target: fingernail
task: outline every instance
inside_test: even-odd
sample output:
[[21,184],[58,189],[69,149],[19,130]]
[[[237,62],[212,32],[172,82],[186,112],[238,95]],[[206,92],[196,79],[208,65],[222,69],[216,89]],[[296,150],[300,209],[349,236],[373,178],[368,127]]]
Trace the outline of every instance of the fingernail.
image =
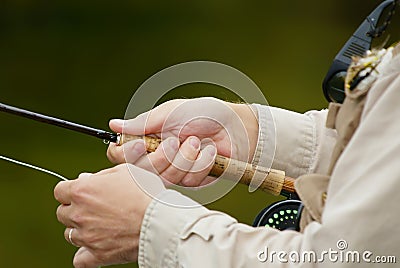
[[191,137],[189,141],[190,145],[192,145],[194,149],[199,150],[200,148],[200,143],[199,139],[195,137]]
[[179,146],[179,143],[177,139],[175,138],[170,138],[169,143],[169,144],[174,150],[178,150]]
[[124,124],[124,120],[120,119],[111,119],[110,122],[114,122],[112,123],[122,126]]
[[185,186],[186,186],[193,180],[190,178],[185,178],[180,182]]
[[216,155],[216,148],[213,146],[209,146],[210,148],[208,150],[210,155],[213,157]]
[[146,148],[144,142],[145,141],[139,140],[134,144],[133,149],[137,152],[135,153],[142,154],[146,151]]
[[82,172],[84,173],[80,173],[78,177],[78,178],[82,178],[91,176],[92,174],[93,173]]

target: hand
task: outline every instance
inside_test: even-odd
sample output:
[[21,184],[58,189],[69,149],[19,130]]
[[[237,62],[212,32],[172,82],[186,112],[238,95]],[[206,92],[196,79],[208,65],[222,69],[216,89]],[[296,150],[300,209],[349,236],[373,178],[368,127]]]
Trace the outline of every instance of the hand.
[[[145,212],[152,199],[138,187],[134,179],[142,179],[152,184],[152,195],[156,195],[165,189],[160,179],[153,174],[128,164],[122,165],[93,174],[82,174],[78,179],[59,183],[54,190],[54,196],[61,204],[57,210],[57,219],[67,227],[64,235],[67,241],[81,247],[76,253],[73,262],[75,268],[86,267],[97,267],[105,265],[118,264],[132,262],[137,260],[140,229]],[[71,234],[71,241],[69,241],[70,228],[74,228]]]
[[216,154],[234,158],[243,161],[251,161],[255,151],[258,134],[258,123],[254,112],[247,104],[236,104],[224,102],[214,98],[200,98],[196,99],[169,101],[131,120],[110,120],[110,127],[115,132],[134,135],[155,135],[162,138],[163,142],[154,153],[145,154],[146,150],[143,141],[139,140],[129,142],[121,146],[110,144],[107,154],[109,159],[114,163],[129,162],[159,175],[164,179],[175,184],[180,184],[186,186],[197,186],[206,184],[212,179],[207,176],[212,167]]

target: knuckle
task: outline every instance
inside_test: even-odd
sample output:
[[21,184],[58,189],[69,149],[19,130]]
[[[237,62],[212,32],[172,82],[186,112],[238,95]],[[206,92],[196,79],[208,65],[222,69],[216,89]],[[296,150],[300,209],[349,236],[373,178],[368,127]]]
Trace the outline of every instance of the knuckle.
[[114,157],[113,156],[113,152],[111,148],[109,146],[106,153],[108,159],[111,161],[112,161]]
[[109,146],[107,150],[107,158],[113,163],[118,163],[119,161],[118,157],[117,156],[116,148],[114,148],[110,146]]
[[79,258],[74,258],[73,262],[73,266],[76,268],[86,268],[88,267],[84,261],[83,263],[83,260]]
[[56,200],[59,201],[60,197],[58,185],[57,184],[53,191],[53,195]]
[[[109,252],[108,251],[103,249],[98,248],[92,250],[92,253],[94,260],[92,261],[99,265],[93,266],[93,268],[99,267],[100,264],[104,264],[110,261],[111,260],[111,256]],[[90,266],[89,266],[87,267],[92,267]]]
[[91,245],[92,248],[93,246],[94,241],[95,243],[95,237],[91,232],[87,231],[82,231],[80,237],[80,239],[84,245]]
[[53,191],[54,198],[58,201],[60,201],[61,195],[61,189],[60,189],[63,182],[59,182],[55,187]]
[[164,164],[158,160],[156,160],[151,154],[149,155],[144,157],[134,165],[140,168],[144,169],[157,175],[160,175],[160,171],[164,170]]
[[199,153],[196,149],[193,148],[193,146],[187,143],[184,143],[181,147],[179,151],[179,153],[183,159],[188,161],[193,162],[197,157]]
[[163,152],[155,152],[151,154],[151,159],[149,156],[149,160],[151,164],[155,167],[160,166],[170,165],[172,163],[172,159],[170,159],[170,157]]
[[194,163],[194,161],[190,159],[186,158],[188,157],[183,155],[176,159],[174,159],[173,165],[172,163],[173,168],[177,170],[177,172],[182,173],[189,173]]
[[205,186],[209,185],[213,183],[217,180],[219,179],[213,177],[207,176],[200,182],[199,186]]
[[115,175],[123,177],[128,175],[129,173],[130,175],[129,170],[131,170],[137,168],[137,167],[131,164],[123,163],[121,164],[119,164],[111,168],[110,169],[110,175]]
[[170,169],[169,172],[164,172],[159,176],[163,179],[171,183],[176,184],[180,183],[183,177],[183,174],[177,170],[175,171],[177,172],[172,172]]
[[70,214],[70,220],[75,224],[78,226],[79,226],[83,225],[86,221],[84,216],[78,212],[77,212]]
[[178,137],[172,136],[173,137],[169,137],[162,141],[160,145],[157,149],[162,151],[164,154],[167,153],[176,153],[181,145],[181,142]]
[[56,214],[58,221],[60,221],[62,216],[62,205],[59,205],[56,210]]
[[57,217],[58,222],[65,224],[64,223],[64,217],[58,210],[60,209],[57,209],[56,217]]
[[182,181],[182,185],[185,186],[190,187],[194,187],[199,186],[203,179],[203,178],[200,177],[190,173],[186,176],[185,177]]
[[116,173],[118,173],[123,172],[127,170],[127,165],[125,164],[120,164],[112,168],[112,171]]
[[83,183],[79,182],[75,183],[71,186],[71,198],[76,202],[80,202],[84,200],[86,195],[87,195],[87,187],[84,186]]
[[163,179],[163,180],[173,184],[179,183],[177,182],[180,182],[175,179],[177,178],[174,178],[165,173],[161,173],[163,174],[160,174],[161,179]]

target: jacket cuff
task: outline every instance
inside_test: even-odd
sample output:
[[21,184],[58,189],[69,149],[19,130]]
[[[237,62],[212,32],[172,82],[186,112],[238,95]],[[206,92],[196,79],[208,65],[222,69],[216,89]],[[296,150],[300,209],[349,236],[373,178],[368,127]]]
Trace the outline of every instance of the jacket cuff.
[[276,169],[283,170],[290,176],[295,177],[312,172],[318,160],[317,147],[321,145],[318,137],[322,134],[320,130],[324,128],[323,126],[317,126],[319,122],[325,123],[326,111],[315,111],[304,114],[294,112],[274,107],[255,104],[251,105],[257,110],[259,125],[259,136],[253,164]]
[[139,246],[139,254],[138,259],[139,267],[178,267],[178,259],[177,255],[180,239],[184,239],[187,235],[184,231],[189,226],[204,215],[210,215],[210,211],[192,200],[173,190],[166,190],[160,194],[157,198],[152,201],[146,211],[141,228]]

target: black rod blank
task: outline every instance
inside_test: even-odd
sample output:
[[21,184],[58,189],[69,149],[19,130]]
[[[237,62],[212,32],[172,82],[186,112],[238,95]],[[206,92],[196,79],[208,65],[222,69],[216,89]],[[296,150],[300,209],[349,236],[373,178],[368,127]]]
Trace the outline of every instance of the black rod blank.
[[82,125],[64,120],[37,113],[8,105],[0,103],[0,111],[31,119],[40,122],[68,129],[74,131],[89,135],[111,142],[118,142],[118,134],[113,133],[98,129]]

